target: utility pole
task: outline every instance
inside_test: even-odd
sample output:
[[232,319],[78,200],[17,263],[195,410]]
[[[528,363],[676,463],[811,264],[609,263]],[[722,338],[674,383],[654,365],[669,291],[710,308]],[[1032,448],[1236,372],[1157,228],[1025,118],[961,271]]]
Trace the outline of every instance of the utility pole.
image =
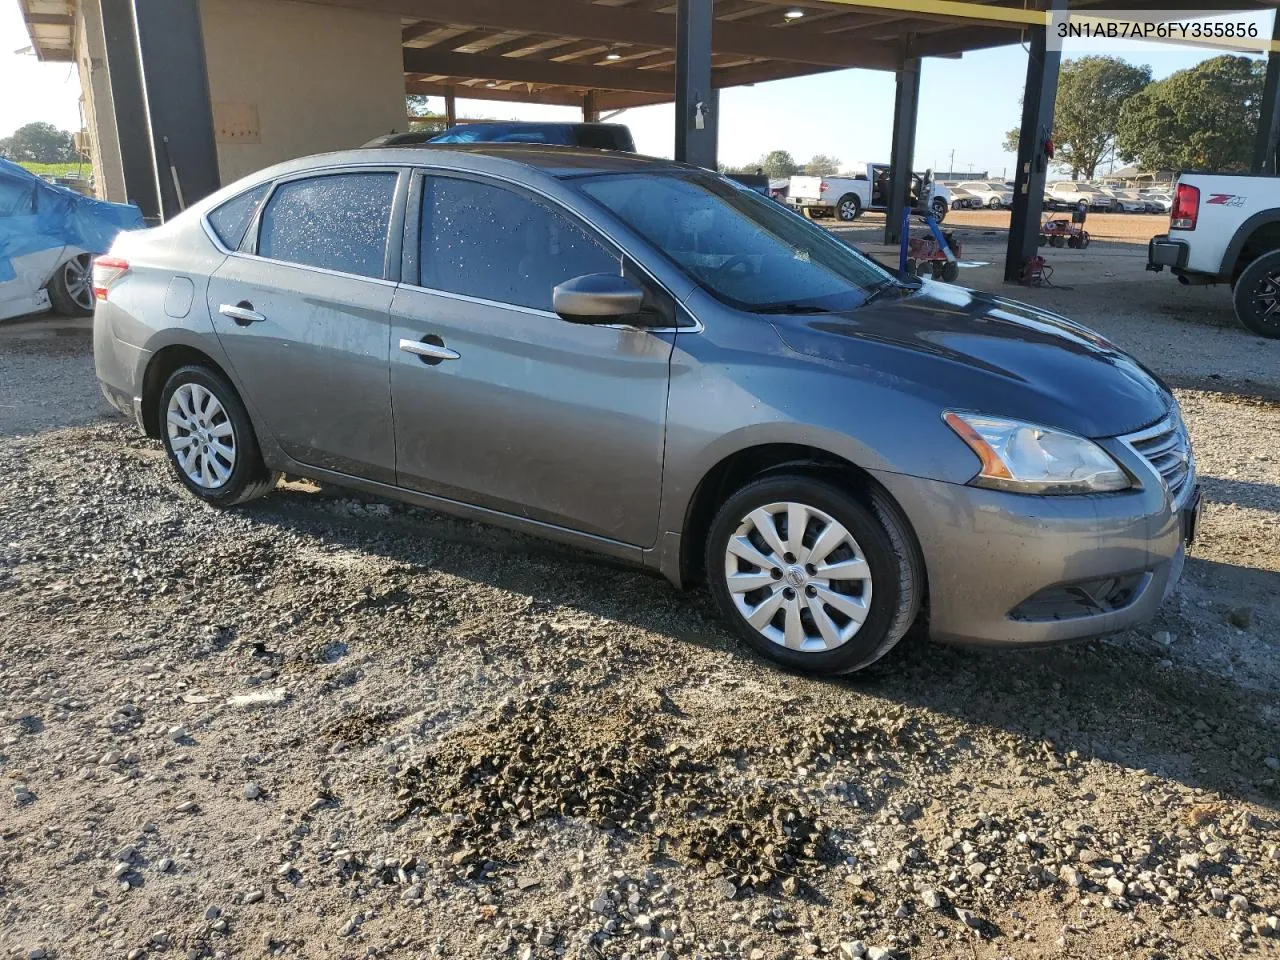
[[954,172],[955,168],[954,160],[955,156],[955,152],[954,147],[951,151],[949,165],[949,174]]

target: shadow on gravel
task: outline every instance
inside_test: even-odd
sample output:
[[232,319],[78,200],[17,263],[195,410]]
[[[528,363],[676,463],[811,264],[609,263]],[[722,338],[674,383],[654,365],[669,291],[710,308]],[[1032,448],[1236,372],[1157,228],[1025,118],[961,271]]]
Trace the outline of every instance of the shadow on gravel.
[[[800,684],[813,684],[813,697],[830,706],[841,698],[878,697],[1010,733],[1009,762],[1045,763],[1045,755],[1109,761],[1280,810],[1275,774],[1263,765],[1280,739],[1280,726],[1259,697],[1214,676],[1159,664],[1161,655],[1125,640],[1096,641],[1040,650],[962,650],[932,644],[916,630],[881,662],[855,677],[830,680],[799,678]],[[680,594],[661,579],[548,542],[419,510],[394,506],[389,521],[343,516],[323,507],[328,496],[285,490],[251,508],[263,521],[322,537],[339,545],[530,596],[550,608],[566,606],[751,663],[760,672],[752,680],[767,683],[771,675],[792,687],[798,680],[765,663],[734,641],[719,623],[705,590]]]
[[1242,507],[1275,512],[1280,512],[1280,485],[1207,476],[1202,479],[1206,495],[1214,504],[1231,504]]

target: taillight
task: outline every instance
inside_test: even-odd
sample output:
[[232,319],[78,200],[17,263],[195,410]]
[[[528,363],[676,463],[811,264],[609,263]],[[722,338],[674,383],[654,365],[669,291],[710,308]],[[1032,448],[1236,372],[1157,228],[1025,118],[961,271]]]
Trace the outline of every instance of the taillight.
[[1198,188],[1188,184],[1178,183],[1171,211],[1170,229],[1194,230],[1197,222],[1200,199],[1200,192]]
[[107,300],[109,288],[129,271],[130,267],[128,261],[118,258],[103,256],[95,259],[93,263],[92,278],[93,292],[97,300]]
[[827,192],[829,188],[829,184],[825,181],[820,181],[820,191],[823,193]]

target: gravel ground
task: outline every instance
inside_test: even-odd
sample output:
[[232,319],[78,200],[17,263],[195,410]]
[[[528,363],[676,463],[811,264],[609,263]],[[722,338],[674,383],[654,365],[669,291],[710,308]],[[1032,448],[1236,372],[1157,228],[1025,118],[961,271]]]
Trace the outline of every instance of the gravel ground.
[[[1118,337],[1161,372],[1185,378],[1180,394],[1200,458],[1211,506],[1182,587],[1153,624],[1099,641],[1036,652],[959,651],[912,637],[867,673],[837,682],[788,675],[752,657],[719,626],[707,596],[533,540],[296,481],[249,507],[221,514],[180,493],[159,448],[98,406],[86,332],[37,339],[0,331],[0,923],[0,957],[186,956],[626,958],[1217,958],[1280,953],[1280,406],[1246,391],[1280,386],[1276,350],[1212,318],[1156,321],[1137,312],[1148,292],[1080,285],[1070,311]],[[1249,358],[1248,377],[1210,381],[1224,357]],[[1053,306],[1066,291],[1036,290],[1024,296]]]

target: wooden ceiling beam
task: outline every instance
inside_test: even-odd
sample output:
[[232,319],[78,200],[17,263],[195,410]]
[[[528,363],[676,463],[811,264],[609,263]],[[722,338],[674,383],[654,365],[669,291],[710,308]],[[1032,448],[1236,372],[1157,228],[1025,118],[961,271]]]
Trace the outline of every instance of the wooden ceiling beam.
[[587,89],[622,90],[659,93],[671,91],[674,77],[656,72],[622,68],[586,66],[525,58],[450,53],[427,49],[405,48],[403,52],[405,73],[477,78],[486,80],[522,82]]
[[[516,3],[509,0],[364,0],[364,8],[410,17],[419,17],[462,26],[620,43],[633,43],[673,49],[675,42],[675,21],[670,15],[635,11],[631,8],[556,0]],[[799,26],[775,27],[718,20],[712,33],[716,52],[830,66],[854,66],[873,52],[870,45],[848,38],[837,39]],[[334,4],[339,0],[319,0]]]

